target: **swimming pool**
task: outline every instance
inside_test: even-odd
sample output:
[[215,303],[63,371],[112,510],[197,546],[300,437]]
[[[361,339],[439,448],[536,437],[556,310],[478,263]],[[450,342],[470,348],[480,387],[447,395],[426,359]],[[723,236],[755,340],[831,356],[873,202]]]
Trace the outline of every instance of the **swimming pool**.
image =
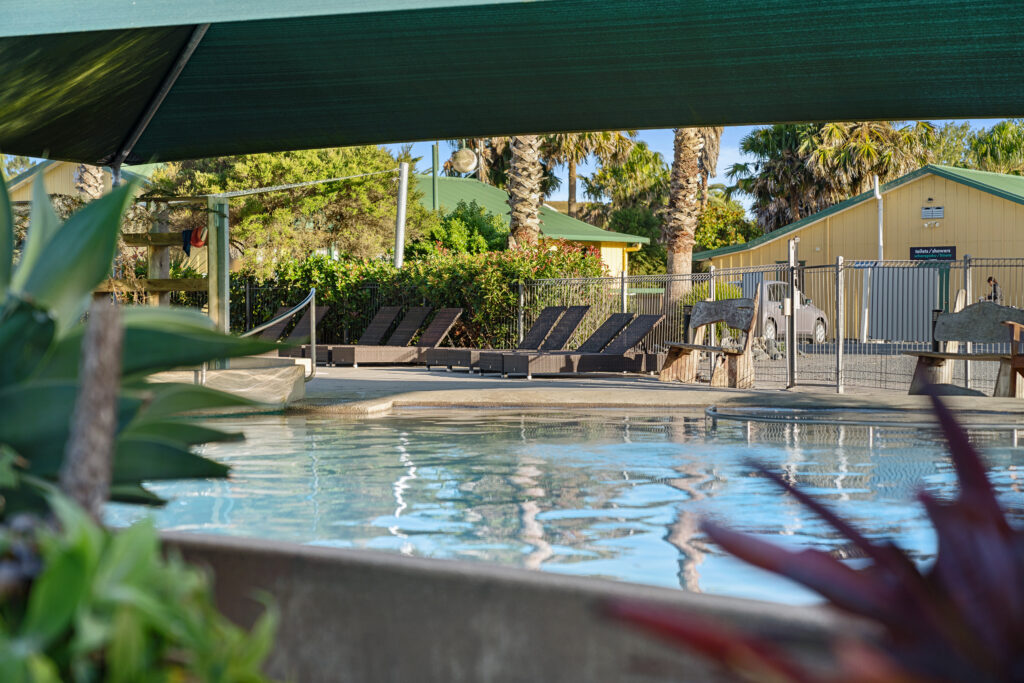
[[[121,526],[150,513],[162,529],[257,537],[348,548],[372,548],[417,556],[477,560],[581,576],[596,576],[711,593],[795,603],[813,602],[813,594],[725,555],[697,530],[702,515],[792,547],[817,547],[845,557],[850,553],[833,531],[756,473],[746,461],[753,456],[833,506],[873,537],[892,537],[922,562],[935,552],[935,538],[913,496],[919,485],[948,496],[955,484],[951,466],[934,432],[897,423],[884,427],[710,419],[698,412],[663,415],[617,411],[495,410],[469,412],[409,409],[377,418],[349,419],[269,415],[216,421],[219,428],[246,432],[247,441],[206,446],[203,454],[232,466],[231,479],[152,484],[152,489],[172,502],[156,512],[134,506],[110,505],[107,521]],[[1010,432],[983,428],[970,432],[986,453],[994,481],[1006,506],[1024,508],[1024,453]],[[825,421],[851,417],[827,414]]]

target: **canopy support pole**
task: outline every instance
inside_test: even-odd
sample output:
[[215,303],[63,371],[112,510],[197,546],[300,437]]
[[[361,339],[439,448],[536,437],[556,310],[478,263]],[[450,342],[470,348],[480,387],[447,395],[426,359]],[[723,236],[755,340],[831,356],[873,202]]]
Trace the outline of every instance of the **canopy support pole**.
[[229,250],[229,230],[228,219],[229,203],[227,199],[216,197],[208,197],[208,232],[207,239],[208,259],[209,313],[218,330],[227,333],[229,329],[230,293],[229,286],[230,263]]
[[174,64],[166,75],[138,121],[115,155],[110,161],[111,165],[120,180],[120,168],[122,164],[128,157],[162,104],[170,90],[182,72],[209,28],[210,23],[197,25],[179,54]]

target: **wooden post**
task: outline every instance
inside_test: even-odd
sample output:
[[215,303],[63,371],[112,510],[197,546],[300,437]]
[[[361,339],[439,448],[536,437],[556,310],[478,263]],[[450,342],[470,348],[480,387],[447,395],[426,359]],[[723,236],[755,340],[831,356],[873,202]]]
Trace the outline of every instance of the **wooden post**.
[[229,231],[228,218],[229,202],[226,198],[208,197],[208,233],[207,237],[208,261],[209,314],[219,330],[228,333],[230,320],[229,293],[230,260],[229,253]]
[[[148,247],[148,260],[147,279],[169,279],[170,252],[168,246],[151,244]],[[169,228],[167,203],[156,203],[153,224],[150,233],[169,233]],[[147,297],[147,303],[152,306],[169,305],[170,292],[148,292]]]

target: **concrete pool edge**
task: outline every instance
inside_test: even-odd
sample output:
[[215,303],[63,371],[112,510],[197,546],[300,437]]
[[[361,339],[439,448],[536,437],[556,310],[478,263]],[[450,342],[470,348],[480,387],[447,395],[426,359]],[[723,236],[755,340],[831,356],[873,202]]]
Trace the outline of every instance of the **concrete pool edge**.
[[250,626],[263,607],[251,598],[262,591],[274,597],[282,615],[267,674],[288,680],[463,681],[635,681],[716,680],[713,669],[701,660],[601,615],[601,606],[612,600],[635,600],[677,609],[768,638],[807,662],[824,666],[832,636],[867,632],[867,626],[823,607],[797,607],[590,578],[572,577],[482,563],[406,557],[378,551],[338,549],[243,538],[171,532],[163,533],[165,545],[180,552],[187,561],[213,570],[217,603],[227,615],[241,625]]

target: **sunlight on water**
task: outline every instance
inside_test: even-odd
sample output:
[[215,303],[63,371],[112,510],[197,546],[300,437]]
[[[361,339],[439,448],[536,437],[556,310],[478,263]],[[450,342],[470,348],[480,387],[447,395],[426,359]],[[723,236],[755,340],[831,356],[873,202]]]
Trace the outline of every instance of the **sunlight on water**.
[[[815,547],[847,558],[849,552],[834,532],[748,467],[747,458],[757,458],[837,509],[872,537],[891,537],[924,562],[935,552],[935,539],[913,497],[919,484],[949,496],[954,479],[949,461],[932,432],[903,427],[869,431],[867,427],[720,422],[713,428],[701,414],[657,415],[616,411],[407,411],[363,420],[278,416],[217,420],[216,427],[246,433],[245,442],[207,446],[201,452],[232,467],[229,480],[159,483],[150,488],[172,502],[156,512],[135,506],[110,505],[107,521],[122,526],[151,513],[161,528],[265,538],[350,548],[370,548],[424,557],[477,560],[581,576],[593,576],[712,593],[796,603],[814,601],[811,593],[721,554],[698,530],[699,518],[708,516],[791,547]],[[1013,447],[1007,433],[981,432],[971,434],[986,453],[1003,500],[1008,506],[1024,507],[1024,451]]]

